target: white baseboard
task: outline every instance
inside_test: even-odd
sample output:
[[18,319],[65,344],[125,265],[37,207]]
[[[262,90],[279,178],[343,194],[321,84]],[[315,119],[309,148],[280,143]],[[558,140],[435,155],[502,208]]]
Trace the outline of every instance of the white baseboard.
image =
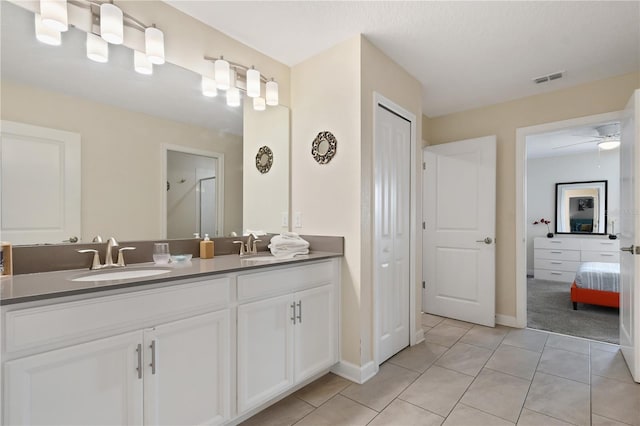
[[424,341],[424,330],[421,328],[417,330],[415,336],[415,343],[416,345]]
[[360,384],[364,383],[377,374],[378,368],[374,361],[370,361],[361,367],[343,360],[342,360],[332,368],[332,372],[353,382]]
[[496,314],[495,316],[495,320],[496,324],[502,325],[515,328],[523,328],[518,326],[517,320],[515,316],[511,316],[500,314]]

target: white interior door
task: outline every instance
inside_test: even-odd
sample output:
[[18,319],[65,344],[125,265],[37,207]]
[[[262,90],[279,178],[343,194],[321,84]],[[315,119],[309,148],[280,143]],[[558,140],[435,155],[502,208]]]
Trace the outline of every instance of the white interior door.
[[495,135],[481,138],[443,144],[425,148],[423,157],[425,162],[423,207],[425,226],[423,242],[423,274],[426,284],[423,297],[423,308],[425,312],[489,326],[495,326],[495,268],[496,140]]
[[73,237],[81,238],[81,195],[80,134],[2,120],[2,129],[0,141],[1,221],[2,239],[17,244],[60,243]]
[[621,239],[620,244],[623,250],[628,249],[627,253],[622,253],[620,260],[621,279],[620,284],[620,342],[621,350],[635,381],[640,383],[640,251],[638,251],[640,240],[638,233],[640,229],[640,186],[637,175],[640,168],[640,151],[636,145],[640,140],[640,91],[636,90],[629,102],[625,111],[625,116],[621,124],[621,156],[620,171],[621,185],[620,189],[621,211]]
[[380,105],[376,105],[375,144],[375,236],[374,247],[375,265],[374,278],[377,291],[376,297],[378,354],[376,360],[381,363],[410,344],[409,312],[410,258],[410,192],[411,148],[411,122]]

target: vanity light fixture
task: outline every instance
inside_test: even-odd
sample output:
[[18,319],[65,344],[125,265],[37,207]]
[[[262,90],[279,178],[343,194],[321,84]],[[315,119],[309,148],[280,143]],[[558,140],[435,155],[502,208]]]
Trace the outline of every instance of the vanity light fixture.
[[41,42],[50,45],[57,46],[61,45],[61,32],[52,28],[48,26],[43,24],[40,14],[36,13],[35,16],[35,26],[36,38]]
[[259,111],[264,111],[266,108],[266,103],[264,98],[260,97],[254,97],[253,100],[253,106],[254,110]]
[[68,30],[68,25],[67,0],[40,0],[40,14],[44,25],[59,32],[64,32]]
[[145,40],[146,54],[150,62],[157,65],[164,64],[165,60],[164,43],[164,36],[163,32],[154,26],[145,29]]
[[222,56],[218,59],[214,61],[214,74],[216,83],[218,89],[223,90],[227,90],[231,87],[230,80],[230,68],[228,60],[227,62]]
[[260,72],[252,66],[251,69],[246,70],[246,86],[247,96],[252,98],[256,98],[260,97],[260,91],[261,79]]
[[88,58],[96,62],[103,63],[109,62],[108,61],[109,56],[108,43],[98,35],[89,32],[87,33],[86,46],[86,53]]
[[134,49],[134,67],[135,71],[141,74],[145,75],[149,75],[153,74],[153,65],[148,59],[145,53]]
[[270,106],[276,106],[279,104],[278,83],[272,79],[266,83],[266,104]]
[[111,3],[104,3],[100,5],[100,33],[102,38],[109,43],[118,45],[123,43],[124,32],[123,13],[121,9]]
[[209,97],[216,97],[217,95],[217,90],[216,83],[215,79],[202,75],[202,92],[204,96]]
[[604,150],[611,150],[619,147],[621,143],[619,139],[615,139],[611,138],[613,139],[606,139],[602,141],[598,142],[598,148]]

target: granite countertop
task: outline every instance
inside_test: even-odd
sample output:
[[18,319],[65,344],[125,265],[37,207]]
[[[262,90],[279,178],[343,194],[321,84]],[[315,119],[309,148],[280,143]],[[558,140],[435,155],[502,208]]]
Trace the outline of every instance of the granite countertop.
[[[93,271],[82,269],[37,273],[3,277],[0,281],[0,305],[5,305],[70,296],[75,295],[146,285],[191,278],[201,278],[214,275],[283,265],[300,263],[343,256],[342,253],[314,251],[307,255],[270,262],[260,262],[252,261],[250,256],[242,258],[237,255],[229,255],[217,256],[211,259],[202,259],[196,258],[188,262],[172,263],[164,265],[156,265],[151,262],[134,264],[122,268]],[[103,281],[72,281],[73,278],[94,273],[143,269],[151,269],[168,268],[171,272],[148,277]]]

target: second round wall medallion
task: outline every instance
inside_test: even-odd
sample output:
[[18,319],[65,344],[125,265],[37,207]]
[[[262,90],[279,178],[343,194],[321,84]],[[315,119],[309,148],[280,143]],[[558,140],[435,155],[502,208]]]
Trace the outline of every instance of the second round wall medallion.
[[258,151],[256,158],[256,168],[263,174],[267,173],[271,168],[273,164],[273,153],[271,149],[267,146],[262,146]]
[[320,164],[327,164],[335,156],[337,149],[337,141],[334,135],[328,131],[324,131],[319,133],[318,134],[312,144],[312,148],[311,153],[315,160]]

